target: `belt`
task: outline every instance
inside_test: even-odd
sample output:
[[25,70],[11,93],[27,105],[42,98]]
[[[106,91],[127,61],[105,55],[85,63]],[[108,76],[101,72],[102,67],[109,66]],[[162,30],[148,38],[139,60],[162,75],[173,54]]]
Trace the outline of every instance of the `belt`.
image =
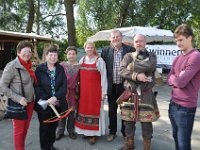
[[182,105],[176,103],[171,100],[170,103],[172,105],[177,107],[178,108],[183,107],[184,109],[184,106],[180,106]]
[[178,109],[187,110],[189,112],[195,113],[196,111],[196,107],[188,108],[190,107],[181,106],[181,105],[176,103],[171,100],[170,103],[171,106],[174,106]]

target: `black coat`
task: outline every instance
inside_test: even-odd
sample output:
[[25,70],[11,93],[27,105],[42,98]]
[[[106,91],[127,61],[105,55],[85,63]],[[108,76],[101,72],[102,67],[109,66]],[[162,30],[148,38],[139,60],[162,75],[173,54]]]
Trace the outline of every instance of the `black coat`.
[[[108,85],[108,94],[111,94],[112,89],[113,77],[113,67],[114,53],[114,49],[110,46],[108,46],[102,49],[102,51],[101,56],[105,62],[106,64],[107,73]],[[124,56],[127,53],[135,51],[136,50],[132,47],[124,44],[122,44],[122,60]]]
[[[50,80],[51,82],[51,80],[47,72],[48,68],[47,67],[47,63],[43,63],[37,67],[35,72],[37,79],[37,84],[35,87],[35,93],[36,99],[35,110],[39,113],[41,113],[50,114],[46,116],[48,117],[52,116],[56,116],[55,115],[49,106],[44,111],[43,108],[37,103],[39,99],[46,100],[47,100],[52,97],[51,86]],[[61,109],[60,105],[62,108],[63,109],[67,108],[62,106],[64,105],[66,105],[66,98],[65,98],[67,90],[67,83],[65,73],[63,68],[59,63],[55,63],[56,67],[55,84],[55,95],[54,95],[59,101],[60,107],[59,105],[55,108],[60,112],[65,110],[62,110]]]

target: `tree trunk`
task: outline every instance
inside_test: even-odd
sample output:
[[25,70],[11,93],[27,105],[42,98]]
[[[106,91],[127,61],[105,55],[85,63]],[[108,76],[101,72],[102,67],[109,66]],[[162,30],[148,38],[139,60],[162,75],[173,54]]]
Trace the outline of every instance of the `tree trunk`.
[[37,17],[36,18],[37,30],[37,34],[40,35],[40,20],[39,22],[40,18],[40,0],[37,0],[38,4],[37,2],[37,8],[36,15]]
[[125,20],[128,14],[128,9],[131,2],[131,0],[124,0],[123,3],[123,4],[120,10],[120,14],[118,18],[118,24],[117,22],[118,27],[123,27],[125,23]]
[[65,9],[66,13],[67,24],[68,36],[68,45],[71,46],[76,46],[76,36],[75,25],[74,21],[75,23],[74,15],[73,4],[75,4],[75,0],[64,0]]
[[34,5],[34,0],[29,0],[29,11],[28,22],[26,30],[27,33],[31,33],[32,31],[32,29],[34,21],[35,10]]

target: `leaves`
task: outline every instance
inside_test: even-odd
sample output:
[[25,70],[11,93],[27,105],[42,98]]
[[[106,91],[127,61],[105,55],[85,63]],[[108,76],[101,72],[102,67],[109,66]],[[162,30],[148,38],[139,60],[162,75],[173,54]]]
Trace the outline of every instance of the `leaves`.
[[[67,25],[66,18],[66,13],[64,3],[64,0],[32,0],[34,2],[35,10],[34,20],[32,30],[34,32],[42,34],[40,35],[50,34],[53,38],[57,39],[61,39],[61,37],[67,37],[74,40],[74,38],[70,32],[68,36],[66,36],[67,30],[71,31],[73,24],[75,24],[76,30],[76,40],[81,47],[88,37],[94,34],[98,31],[106,29],[110,29],[119,27],[136,26],[152,26],[163,29],[169,29],[173,31],[179,24],[186,23],[191,25],[194,30],[195,36],[195,44],[200,46],[200,10],[199,8],[200,4],[200,0],[164,0],[160,1],[154,0],[84,0],[65,0],[67,2],[69,2],[78,10],[75,22]],[[29,5],[29,1],[25,0],[0,0],[0,29],[7,30],[17,31],[22,32],[26,32],[27,23],[29,22],[30,18],[28,20]],[[69,12],[68,17],[70,18],[73,14]]]

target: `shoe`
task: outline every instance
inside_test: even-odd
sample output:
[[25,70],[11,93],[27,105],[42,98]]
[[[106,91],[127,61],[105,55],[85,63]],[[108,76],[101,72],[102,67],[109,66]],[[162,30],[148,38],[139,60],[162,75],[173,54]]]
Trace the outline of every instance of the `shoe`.
[[60,140],[64,135],[65,134],[56,134],[56,140]]
[[111,142],[112,141],[115,139],[116,135],[112,134],[111,134],[107,136],[107,141]]
[[96,143],[97,137],[96,136],[92,136],[88,139],[90,140],[88,141],[90,145],[92,145]]
[[72,139],[76,139],[77,138],[77,134],[75,133],[69,133],[69,137]]
[[126,137],[124,144],[119,150],[131,150],[135,149],[134,141],[134,137]]

